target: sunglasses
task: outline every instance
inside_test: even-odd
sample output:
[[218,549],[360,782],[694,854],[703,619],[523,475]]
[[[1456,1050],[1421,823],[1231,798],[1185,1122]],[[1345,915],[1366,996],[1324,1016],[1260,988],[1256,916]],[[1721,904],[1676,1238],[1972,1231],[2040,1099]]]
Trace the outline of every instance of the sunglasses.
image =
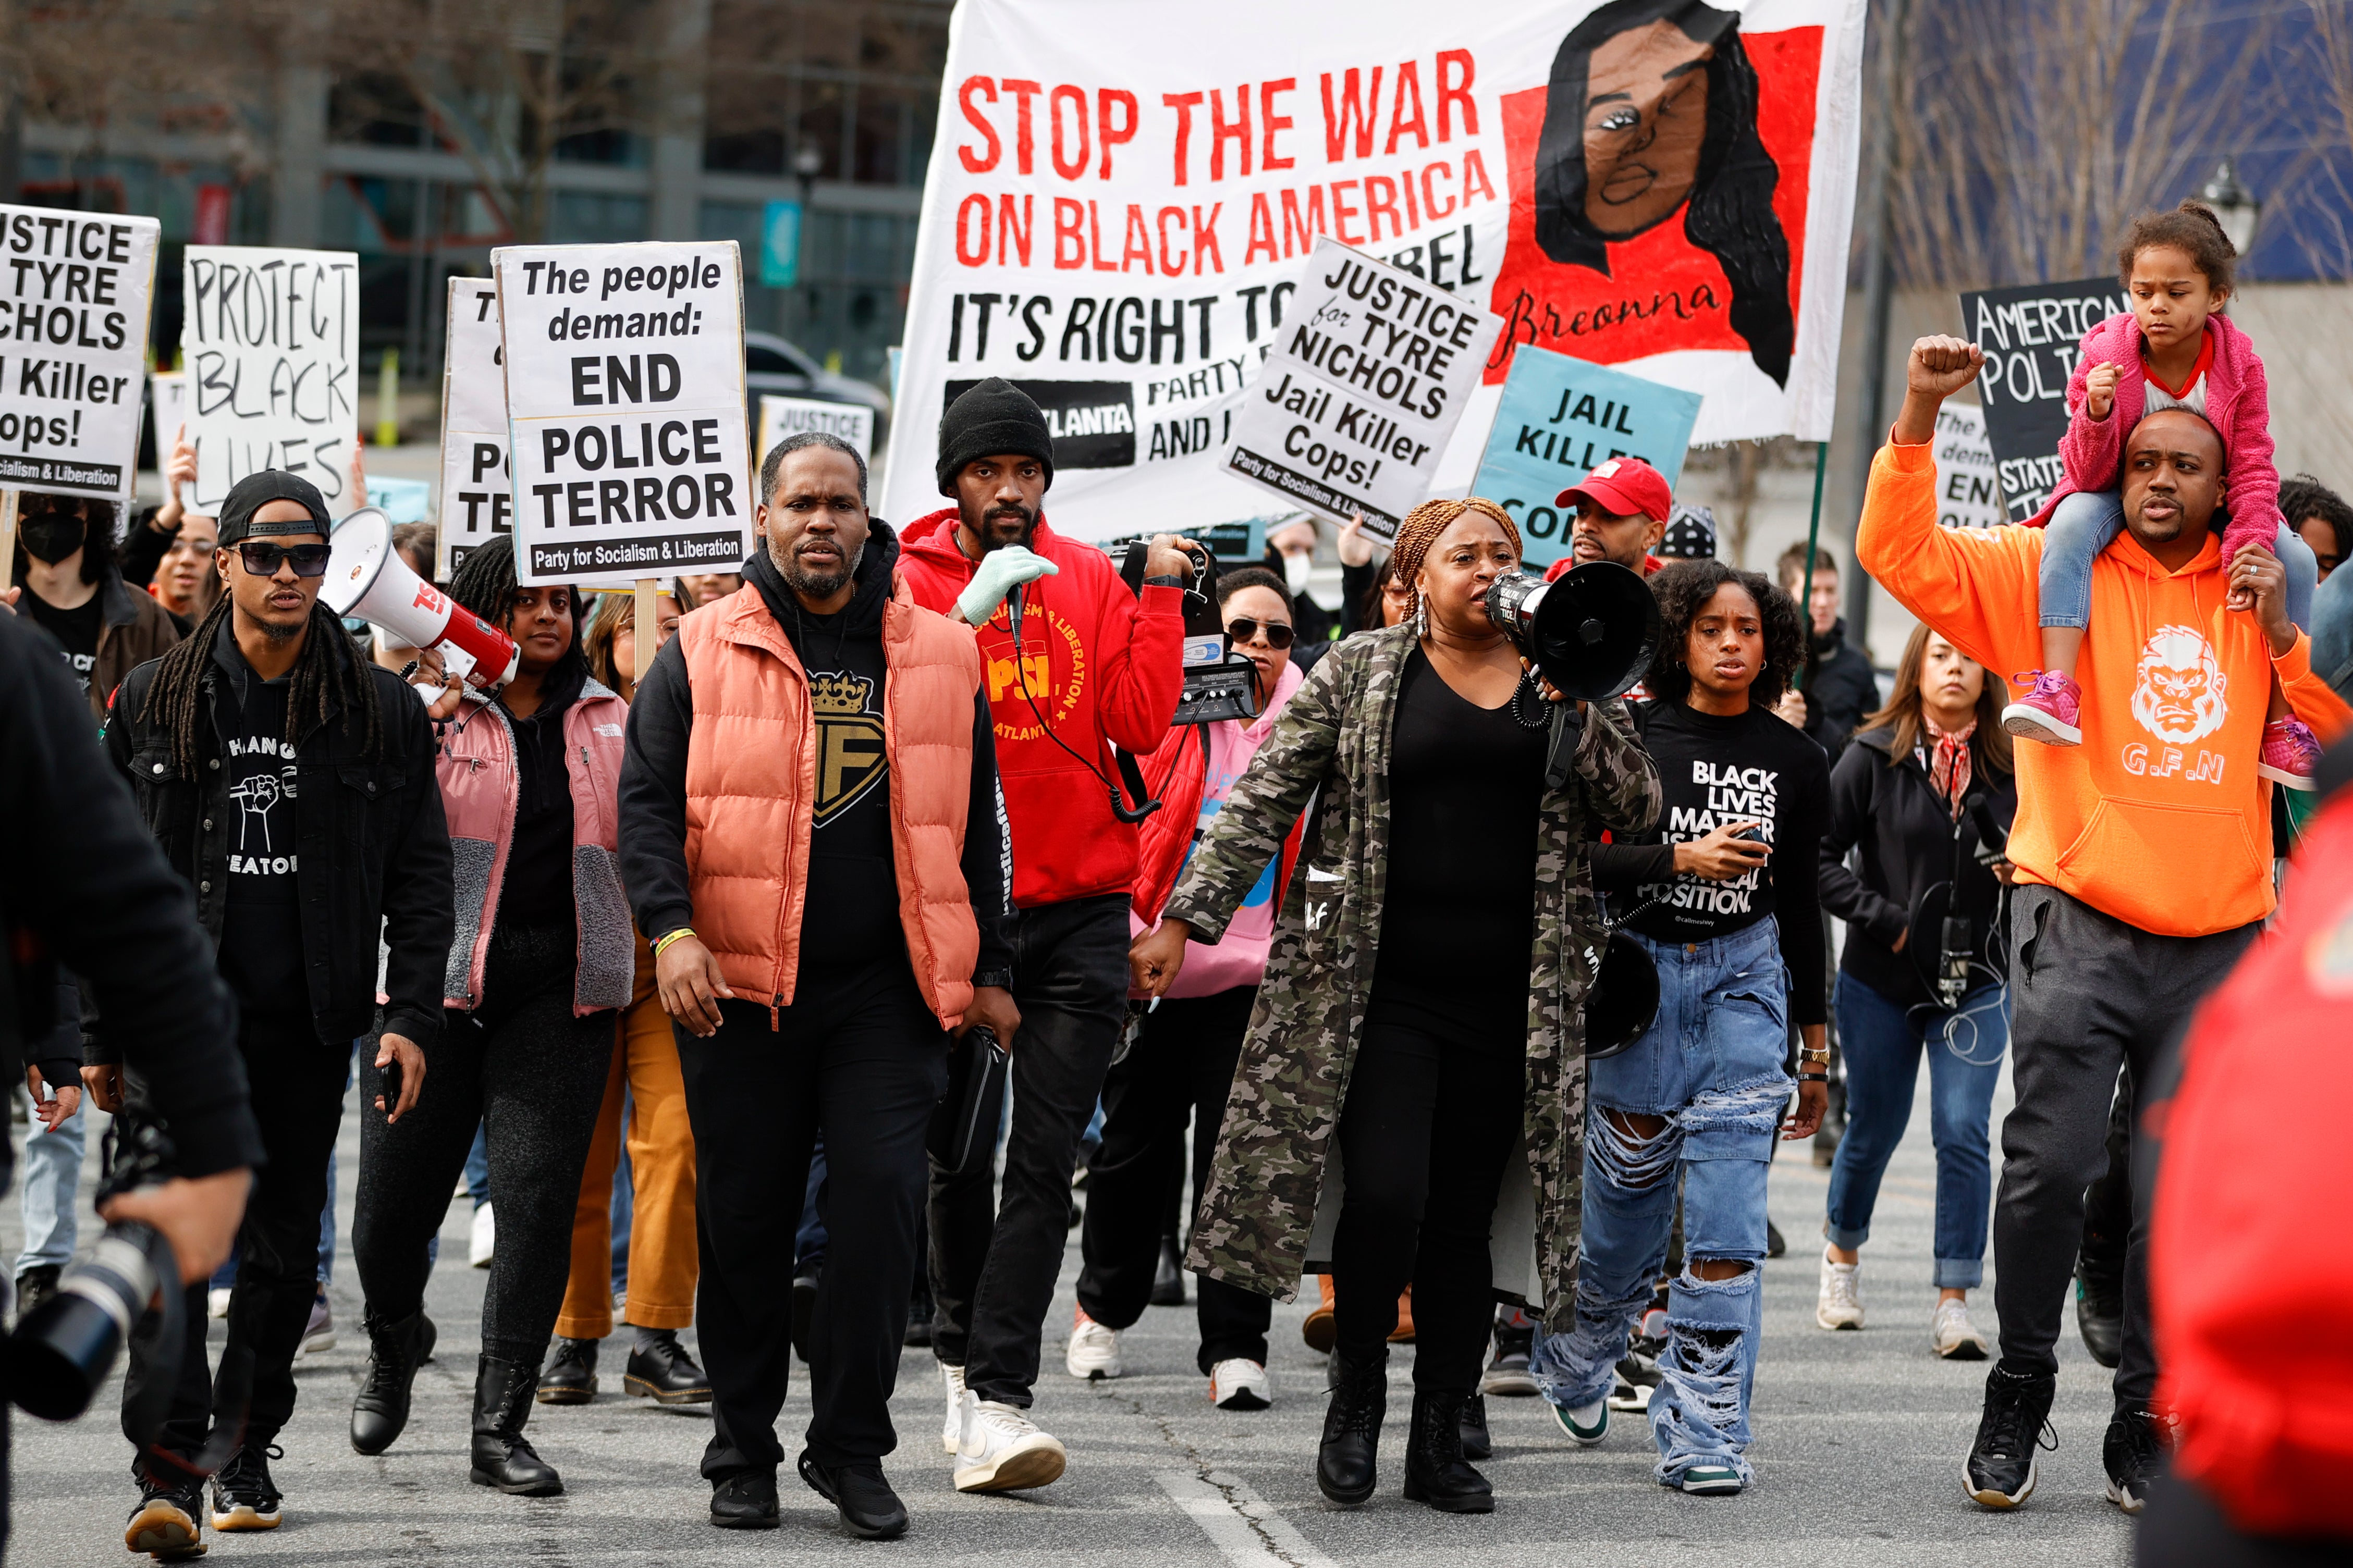
[[251,575],[273,577],[281,563],[290,563],[297,577],[313,578],[324,575],[330,561],[332,547],[326,543],[310,543],[289,546],[265,542],[245,542],[236,547],[245,571]]
[[1226,628],[1229,637],[1235,644],[1245,644],[1255,640],[1262,630],[1269,645],[1275,649],[1284,649],[1292,647],[1295,634],[1294,626],[1287,623],[1262,622],[1243,616],[1228,623]]

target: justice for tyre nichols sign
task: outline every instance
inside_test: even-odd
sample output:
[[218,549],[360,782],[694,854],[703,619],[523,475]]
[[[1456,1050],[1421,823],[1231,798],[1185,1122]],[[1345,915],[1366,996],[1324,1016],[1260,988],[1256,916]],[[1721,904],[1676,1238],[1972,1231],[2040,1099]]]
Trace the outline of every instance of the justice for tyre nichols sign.
[[624,585],[638,579],[739,570],[752,545],[753,503],[744,373],[739,252],[733,242],[511,247],[494,253],[505,363],[519,580],[527,584]]

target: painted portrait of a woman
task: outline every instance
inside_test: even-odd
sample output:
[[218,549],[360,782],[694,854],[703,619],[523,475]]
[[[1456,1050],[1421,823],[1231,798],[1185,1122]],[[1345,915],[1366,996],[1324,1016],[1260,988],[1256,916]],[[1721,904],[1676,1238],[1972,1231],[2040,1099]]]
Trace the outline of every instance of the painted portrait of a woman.
[[1550,260],[1610,273],[1609,246],[1634,238],[1681,215],[1686,238],[1718,261],[1731,288],[1728,321],[1763,373],[1786,387],[1796,331],[1789,300],[1790,249],[1773,204],[1781,174],[1757,132],[1758,76],[1741,43],[1738,15],[1691,0],[1617,0],[1592,12],[1563,38],[1551,68],[1534,167],[1535,238]]

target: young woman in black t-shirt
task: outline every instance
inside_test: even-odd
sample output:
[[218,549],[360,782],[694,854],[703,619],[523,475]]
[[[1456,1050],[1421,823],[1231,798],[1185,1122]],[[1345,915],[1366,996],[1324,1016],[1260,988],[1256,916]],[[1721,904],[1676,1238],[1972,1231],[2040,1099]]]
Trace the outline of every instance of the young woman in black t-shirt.
[[1785,1136],[1810,1137],[1826,1104],[1825,993],[1816,872],[1827,807],[1828,763],[1820,748],[1770,710],[1803,654],[1797,606],[1763,577],[1709,561],[1676,563],[1651,579],[1664,626],[1649,685],[1658,699],[1637,714],[1661,781],[1663,808],[1656,830],[1593,848],[1594,885],[1659,969],[1661,1008],[1650,1029],[1626,1051],[1588,1064],[1589,1121],[1584,1163],[1583,1258],[1574,1331],[1544,1341],[1535,1367],[1560,1425],[1580,1447],[1602,1441],[1613,1369],[1663,1267],[1679,1186],[1685,1214],[1685,1266],[1670,1290],[1669,1334],[1649,1409],[1661,1483],[1691,1493],[1737,1493],[1752,1480],[1747,1409],[1761,1320],[1760,1264],[1766,1254],[1766,1183],[1772,1140],[1791,1085],[1784,1066],[1792,1018],[1803,1036],[1799,1107]]

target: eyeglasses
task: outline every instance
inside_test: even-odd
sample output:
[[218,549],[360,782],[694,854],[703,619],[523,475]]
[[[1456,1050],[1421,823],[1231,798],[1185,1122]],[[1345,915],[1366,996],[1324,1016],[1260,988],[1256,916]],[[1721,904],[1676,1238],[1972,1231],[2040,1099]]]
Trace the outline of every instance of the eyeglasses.
[[1296,632],[1291,624],[1269,621],[1264,623],[1245,617],[1228,622],[1226,631],[1232,641],[1238,644],[1246,644],[1256,639],[1262,630],[1270,646],[1278,650],[1291,647]]
[[209,559],[216,552],[217,545],[213,542],[189,539],[185,537],[175,537],[166,550],[166,555],[178,554],[189,555],[200,559]]
[[281,563],[290,563],[297,577],[313,578],[322,576],[327,570],[332,552],[331,544],[312,543],[288,546],[259,542],[244,542],[237,546],[244,570],[250,574],[266,577],[274,575]]

